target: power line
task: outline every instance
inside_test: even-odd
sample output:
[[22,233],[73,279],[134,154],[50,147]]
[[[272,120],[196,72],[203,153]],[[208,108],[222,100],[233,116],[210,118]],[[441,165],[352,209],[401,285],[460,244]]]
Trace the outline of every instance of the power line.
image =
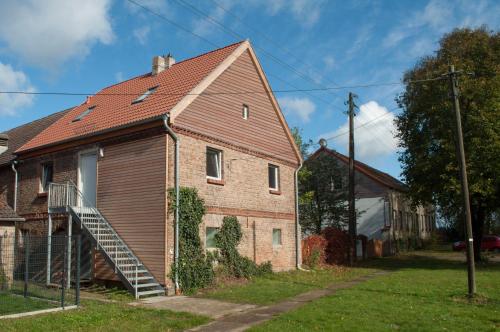
[[[286,48],[282,46],[276,42],[267,34],[258,29],[253,28],[250,24],[248,24],[241,18],[228,9],[223,6],[216,0],[211,0],[216,6],[234,18],[239,22],[244,25],[250,30],[260,35],[269,42],[279,49],[284,53],[293,58],[297,61],[302,61]],[[306,67],[311,69],[319,73],[319,71],[307,62],[302,62]],[[330,79],[326,78],[332,85],[338,85]]]
[[[191,34],[216,47],[220,47],[220,46],[206,38],[190,30],[183,27],[179,24],[163,15],[158,13],[143,5],[133,0],[125,0],[168,22],[185,32]],[[182,4],[190,10],[200,16],[202,16],[224,29],[228,33],[239,39],[245,39],[245,37],[225,26],[207,14],[188,3],[178,0],[175,1]],[[256,45],[257,48],[261,50],[264,54],[282,65],[293,72],[297,75],[314,83],[314,80],[298,71],[292,66],[281,60],[265,50]],[[275,75],[268,73],[268,75],[292,87],[296,88],[297,87]],[[322,101],[327,105],[331,105],[332,103],[320,97],[310,95],[307,91],[303,91],[304,93],[309,95],[318,100]]]
[[[295,89],[269,90],[265,89],[264,91],[226,91],[218,92],[186,93],[155,93],[155,95],[170,96],[183,95],[228,95],[251,94],[283,93],[306,92],[311,92],[331,90],[340,90],[358,88],[365,88],[381,86],[394,85],[414,84],[432,81],[442,80],[447,79],[440,77],[435,78],[411,81],[403,82],[394,82],[380,83],[356,85],[331,87],[304,89],[297,88]],[[63,92],[57,91],[47,92],[25,91],[17,90],[19,91],[0,91],[0,94],[12,94],[35,95],[56,95],[79,96],[92,96],[96,95],[115,96],[136,96],[141,94],[145,91],[139,91],[136,93],[95,93],[73,92]]]
[[[358,126],[354,128],[354,130],[365,127],[371,124],[374,124],[374,122],[381,119],[382,118],[387,116],[395,111],[399,109],[399,107],[396,107],[377,117]],[[347,134],[349,133],[348,129],[347,131],[345,131],[336,135],[326,138],[325,139],[325,140],[330,141]]]

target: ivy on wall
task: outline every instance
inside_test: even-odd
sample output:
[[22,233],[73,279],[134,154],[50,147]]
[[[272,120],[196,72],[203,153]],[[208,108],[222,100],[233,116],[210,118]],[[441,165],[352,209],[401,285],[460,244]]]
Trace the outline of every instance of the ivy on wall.
[[268,273],[272,273],[272,266],[270,262],[266,262],[260,265],[258,265],[246,257],[240,255],[237,249],[237,247],[242,237],[242,233],[240,224],[235,216],[225,216],[220,231],[215,236],[215,242],[219,252],[215,257],[229,275],[239,278],[243,277],[247,278]]
[[[199,233],[199,228],[206,210],[203,199],[200,198],[195,188],[180,187],[179,203],[179,264],[178,269],[180,288],[186,293],[191,293],[197,289],[209,286],[213,281],[214,277],[214,273],[211,260],[207,258],[201,244]],[[174,214],[175,208],[175,190],[170,188],[168,193],[169,201],[169,212]],[[175,274],[175,266],[173,265],[170,277],[173,279]]]

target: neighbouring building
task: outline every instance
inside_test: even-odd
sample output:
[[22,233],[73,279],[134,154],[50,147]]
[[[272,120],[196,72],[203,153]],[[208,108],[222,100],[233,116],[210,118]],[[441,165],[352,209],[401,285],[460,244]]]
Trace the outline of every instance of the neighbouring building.
[[[61,229],[73,234],[80,233],[94,242],[94,248],[91,254],[93,279],[122,281],[127,288],[137,296],[160,294],[173,289],[174,285],[169,276],[175,257],[175,214],[169,212],[167,191],[175,186],[177,168],[180,186],[196,188],[208,207],[200,233],[206,247],[212,247],[212,238],[226,215],[238,216],[244,234],[238,250],[258,264],[270,260],[276,270],[290,270],[298,264],[296,239],[298,231],[295,204],[295,173],[301,162],[301,157],[280,108],[249,42],[243,41],[177,63],[170,55],[154,57],[152,70],[145,74],[105,88],[85,100],[82,104],[64,112],[50,125],[15,149],[18,177],[17,212],[33,230],[44,230],[50,234]],[[14,181],[10,177],[1,191],[12,201]]]
[[[361,162],[355,160],[355,190],[357,218],[357,234],[366,236],[368,240],[377,240],[382,241],[384,255],[389,255],[408,248],[421,246],[423,240],[429,239],[431,233],[435,228],[435,208],[431,205],[413,207],[407,193],[407,186],[403,183],[390,175]],[[349,158],[335,150],[322,146],[309,157],[305,164],[321,155],[326,155],[331,158],[331,162],[345,169],[344,175],[348,173]],[[337,182],[343,184],[347,190],[348,178]],[[357,254],[360,255],[360,249]]]

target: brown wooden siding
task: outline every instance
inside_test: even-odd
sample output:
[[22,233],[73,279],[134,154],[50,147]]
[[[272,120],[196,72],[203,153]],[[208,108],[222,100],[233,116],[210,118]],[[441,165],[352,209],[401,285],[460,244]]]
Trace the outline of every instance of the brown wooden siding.
[[[105,217],[110,221],[114,228],[127,244],[162,284],[165,280],[165,217],[166,147],[164,135],[160,135],[117,144],[104,145],[104,157],[99,159],[98,166],[98,178],[97,201],[98,207]],[[103,279],[110,279],[109,270],[97,259],[96,264],[96,278]]]
[[[252,150],[256,150],[297,164],[297,158],[283,126],[280,121],[269,96],[267,95],[262,81],[248,51],[246,51],[205,90],[205,94],[195,99],[176,119],[175,125],[203,134],[221,139]],[[220,94],[210,95],[210,93],[225,92],[228,91],[256,91],[262,93],[240,94]],[[249,120],[244,120],[242,116],[242,104],[249,105]]]

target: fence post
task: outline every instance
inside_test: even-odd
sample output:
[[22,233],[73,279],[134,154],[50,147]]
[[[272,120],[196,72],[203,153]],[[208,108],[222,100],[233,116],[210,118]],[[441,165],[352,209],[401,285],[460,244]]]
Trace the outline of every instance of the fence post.
[[80,305],[80,272],[81,252],[81,234],[78,234],[76,238],[76,279],[76,305]]
[[29,249],[30,243],[30,237],[29,232],[26,236],[25,241],[25,262],[24,281],[24,297],[26,298],[28,294],[28,289],[29,271],[29,255],[30,247]]
[[65,291],[66,287],[65,282],[66,273],[67,255],[67,249],[66,251],[67,242],[65,238],[63,238],[64,242],[63,267],[62,266],[63,272],[62,270],[61,285],[61,306],[64,310],[65,304]]

